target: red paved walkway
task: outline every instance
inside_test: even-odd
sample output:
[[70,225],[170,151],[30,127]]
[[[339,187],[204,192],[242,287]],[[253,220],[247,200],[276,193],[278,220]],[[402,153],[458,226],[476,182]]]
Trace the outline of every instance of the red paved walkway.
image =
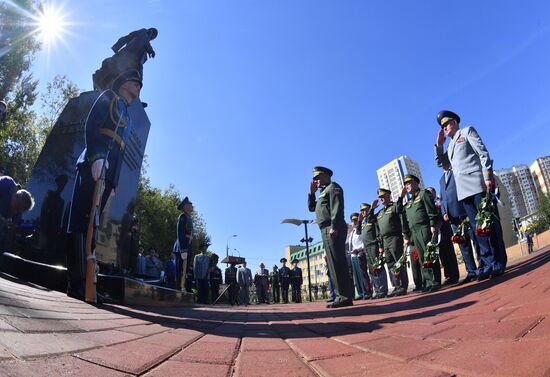
[[0,277],[0,376],[211,376],[411,376],[550,376],[550,263],[550,252],[548,248],[510,266],[505,275],[495,280],[453,287],[433,294],[410,294],[404,297],[373,301],[360,301],[353,307],[336,310],[325,309],[323,303],[292,305],[253,306],[248,308],[210,307],[180,308],[131,308],[107,305],[97,308],[53,292]]

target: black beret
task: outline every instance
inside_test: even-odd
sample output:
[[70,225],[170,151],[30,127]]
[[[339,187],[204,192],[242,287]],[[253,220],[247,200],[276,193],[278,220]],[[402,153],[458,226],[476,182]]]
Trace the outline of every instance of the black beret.
[[448,120],[452,119],[456,120],[457,123],[460,123],[460,117],[455,113],[451,111],[447,110],[441,110],[437,115],[437,121],[440,126],[441,126],[447,122]]
[[285,258],[281,258],[280,261],[280,263],[286,263],[287,261],[287,259]]

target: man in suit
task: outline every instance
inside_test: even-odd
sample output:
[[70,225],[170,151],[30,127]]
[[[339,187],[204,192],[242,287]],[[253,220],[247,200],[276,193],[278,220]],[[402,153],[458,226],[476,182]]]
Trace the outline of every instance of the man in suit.
[[250,287],[253,281],[250,269],[246,267],[246,262],[243,262],[243,264],[237,271],[237,282],[240,288],[240,300],[241,304],[248,305],[250,304]]
[[[456,184],[457,198],[461,202],[470,221],[472,229],[476,228],[476,216],[478,212],[477,207],[488,191],[494,190],[495,182],[493,175],[493,162],[486,147],[474,127],[468,126],[463,129],[459,128],[460,118],[455,112],[444,110],[437,114],[437,121],[441,128],[438,135],[435,147],[437,161],[440,162],[444,156],[443,147],[446,135],[451,138],[447,151],[447,157],[453,170]],[[478,275],[478,281],[503,274],[505,263],[501,255],[495,255],[495,250],[491,245],[490,237],[485,237],[474,234],[479,246],[480,256]]]
[[[466,214],[462,204],[457,198],[455,179],[448,159],[445,157],[441,163],[444,173],[440,179],[441,210],[444,221],[450,223],[454,233],[460,223],[466,218]],[[468,283],[476,278],[476,265],[473,254],[472,245],[472,227],[467,233],[463,243],[458,244],[460,249],[467,273],[467,275],[461,283]]]

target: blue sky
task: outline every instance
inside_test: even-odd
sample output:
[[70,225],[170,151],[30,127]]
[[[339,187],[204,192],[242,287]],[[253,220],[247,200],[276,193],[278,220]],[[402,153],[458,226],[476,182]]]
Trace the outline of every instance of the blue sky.
[[[110,47],[120,36],[142,27],[158,27],[159,37],[152,43],[158,55],[146,63],[141,99],[149,104],[147,111],[152,123],[146,151],[150,164],[148,173],[154,186],[165,188],[172,182],[182,195],[188,195],[205,219],[213,241],[211,249],[224,254],[228,236],[238,234],[228,242],[255,268],[261,260],[272,266],[283,254],[285,245],[299,243],[304,229],[279,223],[287,217],[314,219],[307,209],[307,194],[313,165],[324,165],[334,170],[334,180],[341,184],[345,191],[346,216],[377,195],[376,169],[400,155],[407,155],[419,162],[425,183],[435,186],[441,173],[433,164],[433,147],[438,129],[434,116],[440,109],[450,109],[460,114],[464,124],[475,125],[489,149],[496,169],[531,161],[550,152],[550,4],[540,1],[307,1],[128,1],[89,0],[59,3],[71,24],[63,40],[38,57],[32,69],[43,85],[57,74],[65,74],[84,90],[92,87],[91,74],[100,66],[102,59],[111,54]],[[312,225],[309,230],[315,241],[320,241],[319,231]]]

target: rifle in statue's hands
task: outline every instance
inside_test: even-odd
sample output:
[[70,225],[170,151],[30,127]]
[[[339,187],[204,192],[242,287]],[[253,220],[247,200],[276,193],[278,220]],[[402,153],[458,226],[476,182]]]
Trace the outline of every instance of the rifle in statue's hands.
[[[85,250],[86,252],[86,269],[85,292],[85,301],[97,303],[97,289],[96,289],[98,269],[97,260],[95,250],[92,250],[92,239],[97,237],[97,232],[94,231],[95,225],[99,223],[101,200],[105,187],[105,181],[106,171],[109,167],[108,159],[114,143],[118,135],[117,132],[122,123],[126,126],[127,119],[125,120],[122,112],[119,112],[118,120],[108,143],[107,153],[102,162],[99,176],[95,184],[87,231]],[[109,107],[109,113],[112,114],[118,97],[114,96]],[[90,167],[93,176],[93,163]]]
[[102,195],[105,187],[105,176],[107,159],[104,159],[102,164],[101,173],[95,184],[88,224],[85,249],[86,253],[86,269],[85,292],[85,301],[96,303],[97,301],[97,292],[96,288],[97,278],[97,262],[95,252],[92,248],[92,240],[96,235],[94,231],[96,220],[99,215]]

